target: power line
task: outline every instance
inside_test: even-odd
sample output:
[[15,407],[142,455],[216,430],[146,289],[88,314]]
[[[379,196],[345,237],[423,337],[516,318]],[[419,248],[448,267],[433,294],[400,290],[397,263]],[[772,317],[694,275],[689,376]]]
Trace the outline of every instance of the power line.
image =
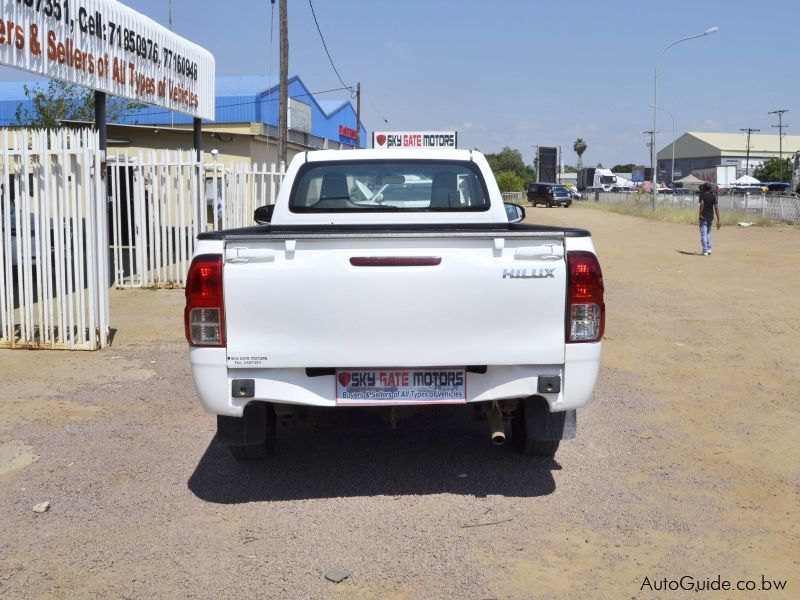
[[367,95],[367,100],[370,104],[373,109],[387,125],[390,124],[388,120],[385,117],[377,108],[374,103],[370,100],[369,95]]
[[352,86],[348,86],[343,80],[336,67],[333,61],[327,46],[316,16],[313,5],[311,0],[309,0],[309,4],[313,18],[322,42],[324,48],[331,65],[339,80],[342,85],[350,90],[352,95],[353,90]]
[[275,4],[274,0],[273,0],[271,4],[270,28],[269,35],[268,67],[268,81],[271,86],[272,72],[272,66],[273,44],[274,18]]
[[[312,1],[313,0],[309,0],[309,4],[313,18],[321,39],[322,43],[331,65],[339,80],[342,85],[351,92],[351,98],[353,97],[354,91],[352,86],[348,86],[343,80],[335,66],[327,46],[316,16]],[[368,95],[366,100],[383,121],[384,123],[389,124],[388,120],[380,111],[370,99]]]

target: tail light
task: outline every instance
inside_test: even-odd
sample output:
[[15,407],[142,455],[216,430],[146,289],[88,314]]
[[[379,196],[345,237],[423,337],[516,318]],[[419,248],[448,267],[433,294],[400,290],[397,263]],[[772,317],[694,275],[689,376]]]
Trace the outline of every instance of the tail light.
[[195,257],[191,264],[187,278],[185,294],[186,304],[184,316],[186,339],[190,345],[208,347],[225,347],[226,343],[223,301],[222,255],[208,254]]
[[585,251],[570,251],[567,256],[568,272],[566,339],[567,343],[595,342],[600,340],[604,333],[605,320],[604,287],[602,273],[599,262],[593,253]]

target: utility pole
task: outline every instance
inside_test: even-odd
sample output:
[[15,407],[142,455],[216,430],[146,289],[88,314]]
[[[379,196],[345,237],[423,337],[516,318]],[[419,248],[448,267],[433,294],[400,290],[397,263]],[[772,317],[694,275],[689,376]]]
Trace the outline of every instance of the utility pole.
[[361,111],[361,85],[359,81],[356,86],[357,114],[356,127],[357,135],[356,148],[360,148],[360,129],[361,117],[360,119]]
[[753,132],[759,132],[761,129],[747,128],[740,128],[740,132],[741,131],[747,134],[746,157],[746,164],[745,175],[749,175],[749,166],[750,144],[750,137]]
[[287,122],[288,108],[288,31],[287,0],[280,0],[279,4],[280,20],[280,67],[278,133],[279,140],[278,153],[278,162],[287,163],[288,131]]
[[[655,191],[657,184],[657,168],[655,152],[654,133],[657,133],[652,130],[647,130],[642,133],[650,136],[650,141],[647,145],[650,147],[651,157],[651,164],[654,171],[652,175],[653,194],[655,198]],[[655,210],[655,204],[652,209]]]
[[772,127],[779,129],[779,155],[780,175],[780,179],[783,183],[783,170],[782,147],[783,129],[789,126],[787,124],[783,124],[782,117],[784,113],[788,112],[788,109],[779,109],[774,111],[770,111],[768,114],[777,114],[779,121],[779,125],[772,125]]

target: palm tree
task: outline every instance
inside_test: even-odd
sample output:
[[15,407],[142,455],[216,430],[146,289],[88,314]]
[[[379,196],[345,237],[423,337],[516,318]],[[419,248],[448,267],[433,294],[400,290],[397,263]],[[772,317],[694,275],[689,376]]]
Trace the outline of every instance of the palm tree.
[[588,147],[587,144],[583,138],[579,138],[574,142],[573,147],[574,151],[577,153],[578,157],[577,169],[580,171],[582,168],[582,156]]

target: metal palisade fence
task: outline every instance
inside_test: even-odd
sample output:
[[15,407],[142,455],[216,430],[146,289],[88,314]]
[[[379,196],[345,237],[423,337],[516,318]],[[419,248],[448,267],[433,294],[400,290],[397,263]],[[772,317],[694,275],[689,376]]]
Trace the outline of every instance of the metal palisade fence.
[[[748,217],[758,217],[770,220],[794,223],[800,222],[800,198],[793,194],[749,193],[742,193],[736,194],[724,193],[718,195],[719,208],[721,212],[729,212],[739,215],[744,219]],[[640,204],[650,205],[652,198],[651,193],[619,192],[602,192],[595,194],[587,191],[587,197],[591,202],[596,196],[599,202],[609,204]],[[699,196],[695,193],[682,195],[658,193],[657,200],[657,206],[688,208],[698,208]]]
[[109,153],[109,217],[114,285],[119,288],[154,287],[183,287],[197,237],[201,232],[253,225],[253,211],[260,206],[273,203],[284,174],[284,167],[243,164],[225,165],[218,163],[215,155],[211,164],[198,160],[194,151],[154,151]]
[[101,156],[96,132],[85,130],[4,130],[2,134],[0,209],[0,342],[1,348],[38,348],[92,350],[107,346],[109,329],[108,284],[108,241],[105,224],[106,203],[102,201],[104,185],[101,176]]

